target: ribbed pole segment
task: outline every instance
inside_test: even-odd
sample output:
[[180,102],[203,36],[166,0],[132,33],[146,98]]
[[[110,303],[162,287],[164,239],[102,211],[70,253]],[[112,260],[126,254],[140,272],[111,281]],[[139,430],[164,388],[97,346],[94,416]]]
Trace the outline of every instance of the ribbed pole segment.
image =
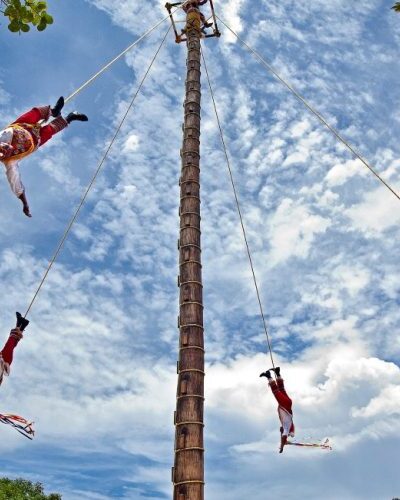
[[186,93],[184,107],[183,146],[181,151],[182,165],[180,183],[180,224],[179,249],[179,275],[178,282],[180,289],[179,299],[180,311],[178,323],[180,334],[180,349],[178,367],[177,401],[175,416],[175,456],[173,474],[174,491],[173,500],[204,500],[204,449],[203,434],[204,386],[204,347],[202,279],[200,213],[200,152],[201,68],[200,37],[200,15],[195,7],[187,16],[187,66]]

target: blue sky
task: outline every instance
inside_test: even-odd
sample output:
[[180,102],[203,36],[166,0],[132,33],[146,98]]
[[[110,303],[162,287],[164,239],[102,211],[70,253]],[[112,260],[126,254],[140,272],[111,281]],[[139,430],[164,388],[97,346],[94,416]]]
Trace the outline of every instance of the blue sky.
[[[400,423],[400,328],[398,251],[400,212],[397,201],[327,130],[221,27],[222,38],[203,43],[236,179],[274,349],[293,399],[298,438],[332,438],[333,453],[291,448],[278,455],[279,429],[275,403],[258,374],[268,366],[265,339],[206,82],[203,78],[202,184],[203,266],[207,360],[206,395],[206,493],[209,500],[300,498],[340,500],[390,499],[400,495],[400,482],[397,470]],[[173,414],[175,403],[177,345],[177,290],[178,184],[185,60],[185,47],[176,45],[171,34],[59,259],[31,313],[31,324],[16,354],[11,376],[1,387],[1,411],[21,414],[36,421],[37,436],[32,443],[4,426],[0,442],[2,474],[39,480],[68,500],[171,498],[170,468],[173,462]],[[400,89],[398,85],[400,18],[390,10],[392,1],[258,0],[215,1],[219,15],[274,65],[376,168],[385,179],[400,191]],[[16,311],[26,308],[60,236],[166,30],[167,23],[66,106],[89,114],[88,124],[76,123],[20,165],[34,218],[25,218],[4,177],[0,185],[0,280],[0,324],[5,341]],[[107,62],[165,15],[163,2],[95,0],[48,1],[56,23],[43,32],[18,37],[1,28],[0,110],[4,126],[26,108],[68,95]]]

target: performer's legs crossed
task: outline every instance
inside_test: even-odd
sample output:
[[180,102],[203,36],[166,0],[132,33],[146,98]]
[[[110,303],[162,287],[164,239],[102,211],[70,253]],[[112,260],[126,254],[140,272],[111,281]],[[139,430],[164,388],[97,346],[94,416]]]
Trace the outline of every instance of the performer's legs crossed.
[[42,146],[50,139],[56,134],[68,126],[67,121],[61,116],[51,121],[48,125],[41,127],[40,132],[40,136],[41,140],[39,145]]
[[283,378],[279,377],[278,376],[276,380],[279,390],[287,396],[288,396],[285,389],[284,382]]
[[13,329],[11,332],[9,337],[4,347],[0,353],[4,361],[9,365],[11,365],[13,360],[13,353],[15,348],[19,341],[22,337],[20,330]]
[[292,411],[292,401],[285,392],[279,392],[279,400],[280,398],[279,404],[284,408],[291,413]]
[[285,391],[283,386],[283,390],[279,387],[283,385],[283,381],[283,380],[278,378],[277,381],[271,380],[270,379],[269,384],[271,388],[273,394],[278,403],[279,404],[288,411],[291,412],[292,410],[292,401],[289,397]]
[[33,108],[29,111],[18,117],[13,123],[20,123],[35,124],[42,120],[48,120],[50,116],[51,110],[51,106],[44,106],[42,107],[37,107]]

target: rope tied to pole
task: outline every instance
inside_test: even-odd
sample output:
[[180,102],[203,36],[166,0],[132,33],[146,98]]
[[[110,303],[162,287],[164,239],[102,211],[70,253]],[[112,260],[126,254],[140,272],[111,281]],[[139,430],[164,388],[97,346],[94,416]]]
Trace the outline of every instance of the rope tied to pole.
[[400,194],[395,189],[391,187],[359,152],[331,125],[328,122],[320,113],[275,70],[259,53],[248,44],[226,23],[218,16],[216,16],[221,23],[233,34],[248,51],[254,55],[256,59],[284,85],[322,124],[347,148],[356,158],[360,160],[381,183],[400,201]]
[[272,345],[263,308],[259,289],[249,243],[243,217],[238,194],[233,174],[222,127],[219,115],[215,97],[208,70],[204,54],[204,50],[202,48],[201,52],[206,74],[211,97],[220,135],[221,142],[223,149],[229,174],[230,181],[232,186],[236,206],[240,221],[240,223],[248,257],[258,302],[264,330],[265,331],[269,353],[273,369],[275,366],[273,355]]
[[61,251],[68,236],[97,178],[111,149],[114,144],[121,129],[126,120],[130,111],[133,106],[140,91],[160,51],[172,27],[169,27],[164,36],[145,73],[141,80],[139,85],[119,124],[109,144],[98,165],[92,178],[81,199],[79,204],[66,228],[62,237],[52,257],[42,278],[24,315],[24,319],[28,315],[37,298],[37,297]]
[[[169,15],[164,18],[158,22],[151,28],[148,30],[119,54],[110,61],[78,88],[65,99],[65,104],[71,100],[83,90],[87,87],[102,74],[116,62],[121,58],[133,48],[150,35],[153,31],[171,17]],[[182,8],[182,6],[179,6],[171,12],[173,13]]]

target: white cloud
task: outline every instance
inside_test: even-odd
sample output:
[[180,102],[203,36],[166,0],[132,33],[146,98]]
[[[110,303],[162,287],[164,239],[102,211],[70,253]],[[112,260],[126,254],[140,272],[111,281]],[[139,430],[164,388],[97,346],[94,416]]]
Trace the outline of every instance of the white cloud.
[[[323,455],[309,450],[287,449],[282,457],[275,453],[279,439],[276,405],[259,373],[269,365],[263,331],[208,93],[203,95],[202,168],[203,264],[207,358],[206,397],[207,495],[211,500],[224,498],[227,477],[231,478],[230,499],[264,500],[266,491],[276,498],[325,498],[371,499],[398,494],[397,474],[389,474],[398,463],[392,451],[397,449],[399,368],[393,363],[400,356],[397,272],[397,208],[364,169],[312,117],[226,34],[219,41],[207,40],[207,56],[236,179],[274,349],[293,399],[299,439],[333,437],[335,452]],[[46,458],[37,459],[42,471],[53,465],[52,484],[60,479],[65,498],[109,498],[96,490],[96,482],[65,467],[65,459],[78,451],[86,466],[124,489],[121,498],[134,499],[144,495],[170,496],[170,469],[173,459],[173,412],[175,401],[177,341],[177,212],[185,49],[170,40],[153,70],[66,247],[36,302],[24,341],[18,346],[10,380],[2,386],[2,410],[14,411],[35,419],[38,431],[36,445]],[[217,12],[267,57],[275,56],[274,64],[340,130],[396,185],[399,178],[395,102],[400,102],[392,60],[396,60],[391,38],[399,27],[390,27],[371,44],[367,29],[378,14],[378,2],[363,1],[354,5],[342,0],[312,2],[263,2],[260,10],[243,1],[219,3]],[[25,221],[2,183],[0,229],[2,236],[0,275],[4,291],[0,298],[3,337],[14,322],[14,310],[28,304],[53,248],[104,146],[105,138],[121,116],[134,89],[133,80],[139,78],[155,50],[160,32],[126,57],[124,70],[113,69],[108,77],[124,89],[107,100],[98,95],[82,94],[86,106],[93,100],[105,107],[84,137],[64,136],[23,167],[35,211],[33,221]],[[137,36],[165,14],[161,3],[91,1],[117,25]],[[34,464],[23,461],[33,449],[11,430],[4,427],[0,447],[8,456],[2,468],[32,475]],[[106,455],[110,464],[123,460],[123,466],[105,473],[93,457],[93,452]],[[115,29],[115,41],[106,30],[110,45],[125,46],[125,34]],[[377,477],[373,485],[356,482],[372,470]],[[390,101],[378,80],[392,86]],[[5,104],[4,116],[13,116],[15,111]],[[348,478],[348,462],[356,472]],[[34,478],[50,482],[50,474]],[[43,168],[34,170],[39,157]]]
[[351,221],[353,227],[371,236],[376,236],[381,233],[398,224],[400,220],[400,214],[398,210],[398,200],[385,188],[381,187],[372,191],[367,192],[364,197],[362,202],[354,205],[345,211],[345,213]]
[[129,135],[125,142],[124,149],[125,152],[128,153],[133,152],[137,150],[139,146],[139,138],[136,134],[132,134],[130,135]]
[[290,132],[292,138],[293,138],[297,139],[303,136],[308,131],[310,127],[310,122],[306,119],[294,124]]
[[334,165],[326,175],[325,179],[329,187],[340,186],[347,182],[351,178],[357,175],[366,176],[368,172],[363,164],[358,160],[347,160],[344,164],[340,164]]
[[391,385],[384,388],[379,395],[371,400],[368,405],[362,408],[356,408],[352,410],[352,416],[364,418],[378,417],[381,415],[400,415],[400,385],[395,386]]
[[319,215],[310,213],[307,207],[297,204],[289,199],[284,199],[277,209],[269,224],[269,237],[271,244],[271,250],[270,257],[273,264],[279,263],[286,260],[291,257],[307,258],[312,244],[317,234],[325,232],[329,226],[329,222]]

